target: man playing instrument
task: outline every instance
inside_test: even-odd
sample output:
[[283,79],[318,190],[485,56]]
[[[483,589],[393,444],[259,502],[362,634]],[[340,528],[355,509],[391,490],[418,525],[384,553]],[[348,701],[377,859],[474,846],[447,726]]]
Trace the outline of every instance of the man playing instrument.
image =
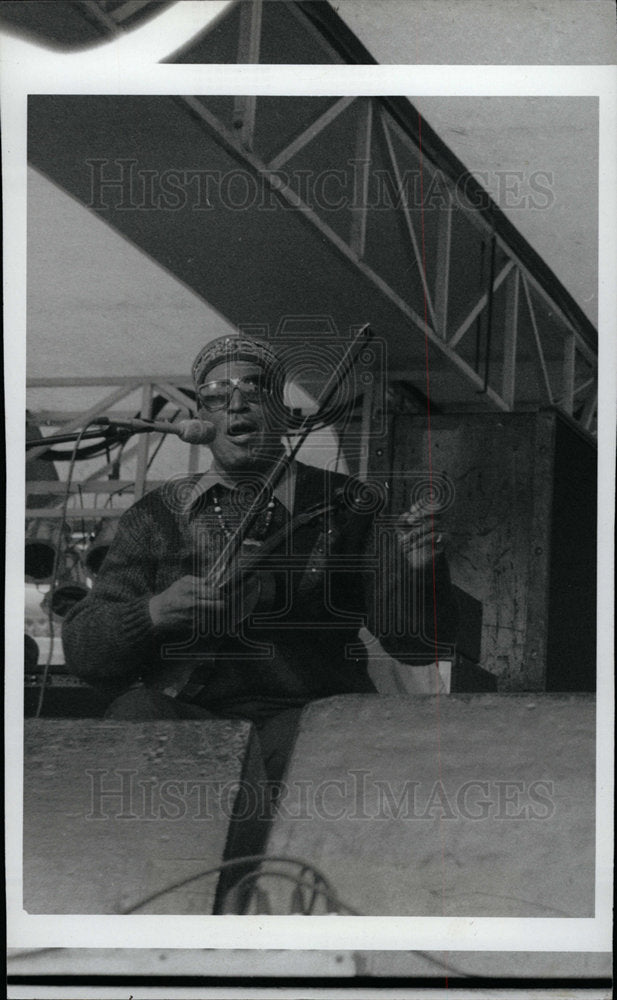
[[[410,664],[432,662],[453,641],[456,613],[447,569],[430,512],[416,506],[391,525],[385,550],[378,512],[365,502],[362,483],[341,474],[291,461],[276,480],[272,475],[284,453],[282,438],[290,418],[282,397],[286,370],[270,343],[242,335],[210,341],[194,360],[192,374],[203,417],[215,426],[211,467],[205,474],[181,477],[147,494],[124,514],[91,594],[66,616],[62,635],[69,669],[90,681],[104,681],[122,691],[107,711],[110,719],[215,718],[249,719],[256,727],[268,776],[273,782],[281,779],[302,709],[311,700],[342,694],[376,691],[367,673],[367,654],[358,634],[365,625],[393,657]],[[234,541],[246,515],[252,520],[241,546]],[[220,557],[231,552],[228,566]]]

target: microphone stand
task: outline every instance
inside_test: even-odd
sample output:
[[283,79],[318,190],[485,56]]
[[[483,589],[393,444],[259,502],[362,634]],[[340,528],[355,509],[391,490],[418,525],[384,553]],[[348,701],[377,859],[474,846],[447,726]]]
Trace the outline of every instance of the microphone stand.
[[70,433],[61,434],[44,437],[26,442],[26,450],[43,445],[51,445],[76,441],[79,436],[81,440],[88,438],[96,438],[107,437],[114,429],[108,425],[105,429],[88,431],[81,434],[77,431]]

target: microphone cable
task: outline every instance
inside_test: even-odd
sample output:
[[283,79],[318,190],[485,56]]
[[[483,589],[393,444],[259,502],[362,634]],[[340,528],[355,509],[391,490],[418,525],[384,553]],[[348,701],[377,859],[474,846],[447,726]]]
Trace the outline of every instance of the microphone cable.
[[46,690],[47,689],[55,639],[55,633],[54,614],[52,606],[52,599],[57,582],[62,557],[65,551],[64,538],[70,491],[79,446],[88,427],[95,422],[95,418],[91,418],[79,432],[73,445],[59,519],[60,527],[57,544],[54,553],[54,559],[47,600],[47,612],[49,635],[49,647],[41,681],[41,688],[34,717],[39,718],[41,714]]
[[[72,482],[76,461],[80,459],[79,447],[89,427],[97,422],[95,416],[82,427],[74,442],[70,456],[69,465],[59,521],[61,528],[54,554],[54,559],[48,594],[47,607],[47,615],[49,635],[49,647],[41,680],[41,688],[34,717],[39,718],[41,714],[48,684],[55,639],[55,631],[54,614],[52,606],[52,598],[58,580],[61,558],[65,551],[64,544],[64,530]],[[148,464],[149,469],[163,441],[161,441],[151,458]],[[122,441],[120,445],[122,449],[126,442]],[[120,488],[117,492],[121,493],[124,488]],[[181,411],[177,410],[175,416]]]

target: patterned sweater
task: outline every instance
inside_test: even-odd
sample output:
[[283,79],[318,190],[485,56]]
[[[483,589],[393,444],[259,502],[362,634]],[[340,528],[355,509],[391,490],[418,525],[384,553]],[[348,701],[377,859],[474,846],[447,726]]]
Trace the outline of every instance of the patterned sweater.
[[263,702],[267,708],[300,706],[311,700],[337,694],[374,691],[366,669],[367,655],[357,631],[365,625],[389,653],[405,663],[433,662],[436,650],[441,657],[454,640],[456,612],[445,558],[440,554],[433,565],[414,573],[397,547],[392,521],[372,511],[361,483],[342,475],[297,463],[293,528],[262,562],[274,584],[268,607],[258,608],[236,629],[215,637],[196,620],[192,628],[155,629],[148,611],[149,600],[179,578],[203,570],[220,535],[210,494],[191,504],[185,503],[198,477],[188,476],[152,491],[123,514],[114,540],[90,595],[74,607],[64,620],[63,637],[67,665],[79,676],[126,687],[138,677],[151,682],[183,668],[201,688],[200,701],[216,712],[241,711],[243,703]]

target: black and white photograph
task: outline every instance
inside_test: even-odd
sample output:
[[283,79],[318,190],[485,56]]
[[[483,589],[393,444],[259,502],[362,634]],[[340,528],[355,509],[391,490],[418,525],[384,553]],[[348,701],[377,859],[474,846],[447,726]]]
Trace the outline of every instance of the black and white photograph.
[[166,3],[119,0],[1,4],[7,456],[6,614],[8,975],[10,997],[209,996],[218,988],[324,996],[336,990],[467,991],[514,988],[520,996],[610,996],[612,914],[613,564],[617,310],[615,295],[617,68],[614,7],[603,0],[372,0],[213,0]]

